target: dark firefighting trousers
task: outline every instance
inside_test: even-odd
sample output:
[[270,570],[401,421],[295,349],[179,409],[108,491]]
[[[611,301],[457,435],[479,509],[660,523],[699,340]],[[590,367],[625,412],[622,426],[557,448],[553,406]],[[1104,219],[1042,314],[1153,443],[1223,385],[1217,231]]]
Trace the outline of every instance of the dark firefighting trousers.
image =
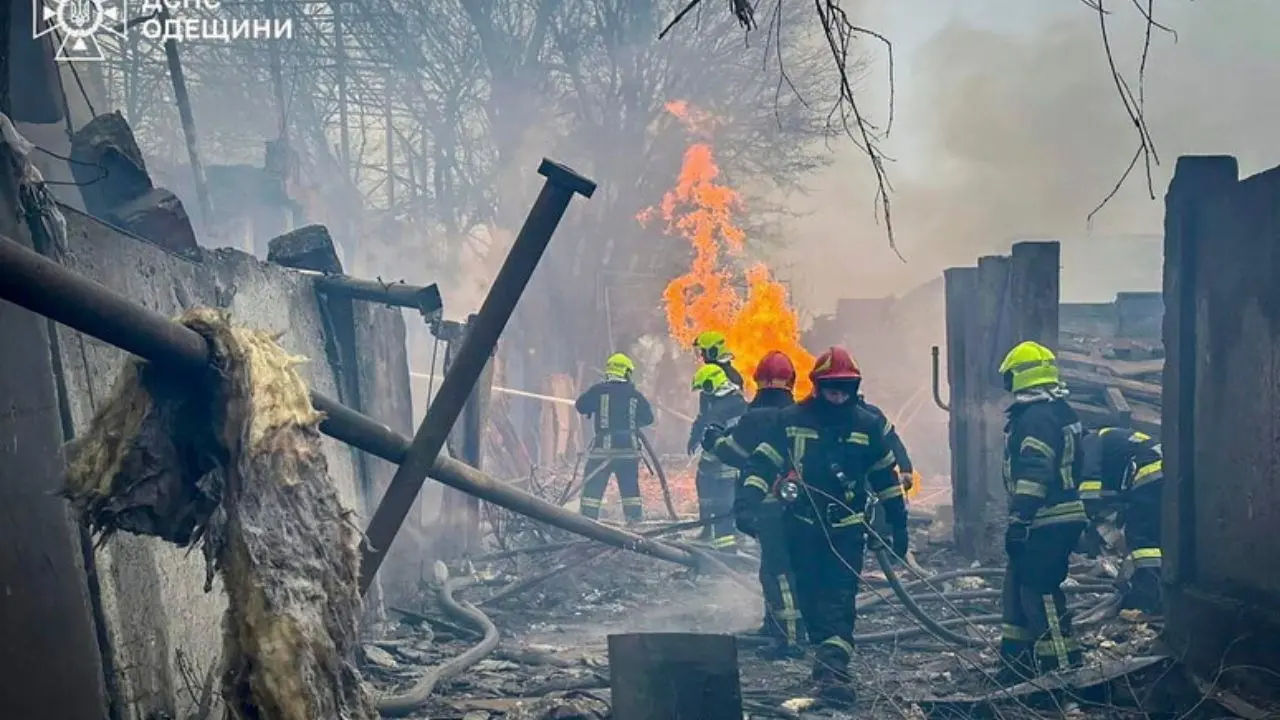
[[642,521],[643,511],[639,485],[639,457],[629,455],[611,456],[588,454],[584,469],[584,483],[580,498],[580,513],[592,519],[599,519],[603,498],[611,475],[616,477],[626,522]]
[[1161,573],[1162,569],[1161,534],[1161,483],[1153,483],[1128,491],[1122,515],[1122,520],[1130,570],[1128,581],[1129,588],[1124,597],[1123,608],[1135,609],[1154,614],[1162,611]]
[[794,590],[795,579],[791,569],[791,565],[781,503],[773,498],[768,498],[758,506],[755,512],[755,533],[760,546],[760,561],[759,578],[765,603],[764,613],[763,634],[776,640],[785,647],[796,646],[805,638],[802,617]]
[[814,680],[848,682],[848,665],[852,655],[856,613],[855,603],[865,548],[865,527],[859,523],[835,528],[809,518],[790,516],[785,518],[789,555],[795,582],[796,599],[814,650]]
[[722,518],[711,524],[708,539],[713,548],[727,552],[736,551],[737,541],[735,533],[735,522],[732,516],[738,475],[738,470],[724,463],[704,459],[698,463],[695,485],[699,503],[699,517],[704,520],[715,517]]
[[1003,627],[1000,654],[1003,662],[1002,675],[1009,679],[1029,678],[1055,669],[1078,665],[1082,659],[1080,646],[1072,636],[1071,619],[1061,585],[1068,575],[1069,556],[1077,544],[1084,528],[1084,523],[1065,523],[1032,529],[1024,546],[1008,560],[1003,590]]

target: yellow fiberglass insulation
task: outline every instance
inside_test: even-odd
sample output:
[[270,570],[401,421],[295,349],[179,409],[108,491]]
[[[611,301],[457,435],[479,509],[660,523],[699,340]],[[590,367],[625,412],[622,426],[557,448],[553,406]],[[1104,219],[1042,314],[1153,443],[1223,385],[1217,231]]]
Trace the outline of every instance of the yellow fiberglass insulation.
[[348,522],[321,449],[318,427],[322,417],[310,404],[308,390],[295,367],[306,360],[286,353],[269,334],[232,327],[226,312],[195,308],[178,320],[208,340],[212,360],[208,378],[193,378],[135,359],[126,364],[107,403],[99,409],[88,430],[71,445],[65,493],[102,543],[118,530],[157,537],[184,547],[200,546],[207,563],[207,592],[215,572],[221,575],[229,600],[225,623],[222,697],[235,720],[371,720],[378,716],[355,664],[361,603],[357,585],[359,533]]

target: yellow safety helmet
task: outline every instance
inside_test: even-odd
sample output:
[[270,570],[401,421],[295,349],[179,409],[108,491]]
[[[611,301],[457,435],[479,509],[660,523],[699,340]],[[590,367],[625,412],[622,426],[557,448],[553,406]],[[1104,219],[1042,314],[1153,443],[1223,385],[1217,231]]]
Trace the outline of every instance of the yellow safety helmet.
[[711,393],[730,381],[722,366],[714,364],[704,364],[694,373],[691,390]]
[[723,333],[718,331],[704,331],[695,338],[694,347],[704,359],[710,362],[723,358],[727,355],[726,349],[727,339]]
[[1010,350],[997,371],[1003,376],[1005,388],[1010,391],[1016,392],[1047,385],[1056,385],[1060,383],[1060,375],[1055,355],[1049,348],[1032,341],[1023,341]]
[[606,360],[605,367],[605,376],[609,378],[626,379],[630,378],[635,369],[634,363],[626,354],[620,353],[615,353]]

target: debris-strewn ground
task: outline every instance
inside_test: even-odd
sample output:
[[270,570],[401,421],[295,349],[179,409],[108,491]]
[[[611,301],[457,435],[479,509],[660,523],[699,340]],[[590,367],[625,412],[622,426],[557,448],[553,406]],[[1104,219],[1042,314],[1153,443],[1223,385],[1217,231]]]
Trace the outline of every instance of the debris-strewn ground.
[[[607,634],[622,632],[677,632],[742,633],[759,625],[761,599],[726,578],[703,575],[644,557],[591,544],[564,545],[573,538],[548,535],[539,541],[559,543],[557,551],[478,560],[452,573],[473,573],[486,582],[463,591],[461,599],[477,604],[501,630],[502,642],[495,652],[456,679],[437,688],[429,703],[414,718],[591,718],[608,716]],[[958,649],[923,632],[892,642],[861,645],[853,666],[860,699],[855,709],[825,708],[806,700],[809,663],[805,660],[763,660],[748,642],[739,643],[739,666],[748,717],[991,717],[992,696],[1003,717],[1142,717],[1134,697],[1118,697],[1113,688],[1165,668],[1161,663],[1139,671],[1120,661],[1151,654],[1157,628],[1139,616],[1112,614],[1111,620],[1081,634],[1094,671],[1052,696],[1029,687],[1003,693],[988,679],[998,666],[993,649]],[[403,622],[387,630],[387,640],[366,645],[368,674],[383,693],[405,688],[426,667],[457,655],[477,642],[480,634],[461,628],[440,609],[426,588],[421,606],[393,611]],[[912,592],[934,619],[989,616],[999,611],[998,574],[988,571],[987,576],[946,579]],[[859,635],[919,627],[885,586],[874,560],[868,554]],[[929,544],[943,535],[918,522],[914,532],[917,562],[931,574],[964,567],[945,545]],[[957,620],[951,629],[995,641],[1000,625],[989,618],[980,626]],[[1115,567],[1083,560],[1075,566],[1076,582],[1092,582],[1087,576],[1113,576]],[[568,568],[514,594],[508,588],[556,568]],[[1106,596],[1079,592],[1070,598],[1086,610]],[[1129,680],[1104,682],[1106,675],[1127,676]],[[737,569],[753,576],[748,559]]]

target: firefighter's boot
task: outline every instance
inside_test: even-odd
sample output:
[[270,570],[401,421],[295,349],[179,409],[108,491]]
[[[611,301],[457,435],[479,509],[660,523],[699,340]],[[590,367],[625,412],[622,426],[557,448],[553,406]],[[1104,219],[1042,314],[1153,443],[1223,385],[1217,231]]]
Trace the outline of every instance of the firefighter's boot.
[[814,653],[814,664],[812,672],[813,694],[820,699],[835,704],[850,705],[857,701],[856,691],[848,671],[849,655],[841,649],[824,642],[816,647]]
[[[993,679],[995,683],[1003,687],[1008,687],[1028,681],[1035,678],[1037,674],[1032,641],[1018,639],[1011,639],[1006,637],[1001,640],[999,652],[1000,665]],[[1006,633],[1010,632],[1007,627]]]

